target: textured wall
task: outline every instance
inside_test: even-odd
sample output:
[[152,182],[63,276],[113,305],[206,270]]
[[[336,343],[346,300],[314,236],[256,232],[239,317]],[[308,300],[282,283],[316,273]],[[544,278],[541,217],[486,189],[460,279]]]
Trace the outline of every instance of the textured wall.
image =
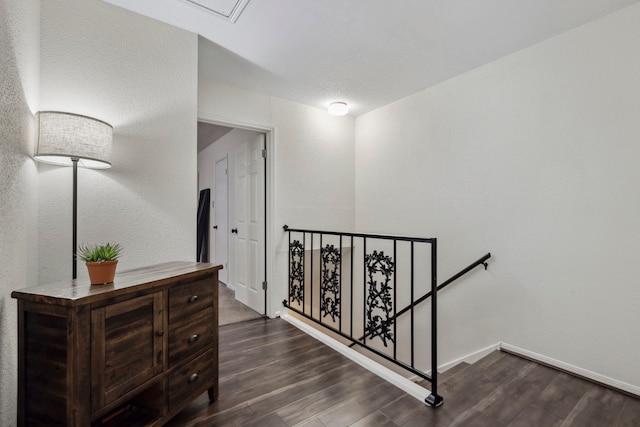
[[[41,109],[67,111],[96,117],[114,126],[113,168],[106,170],[79,169],[78,204],[78,240],[80,244],[118,240],[125,248],[119,267],[124,269],[171,260],[195,260],[197,192],[196,172],[197,80],[197,36],[97,0],[48,0],[42,4],[41,51]],[[40,192],[39,227],[40,283],[71,278],[71,169],[38,164]],[[86,278],[86,267],[79,263],[78,278]]]
[[355,121],[351,116],[333,117],[323,110],[200,79],[199,84],[198,113],[201,118],[226,123],[271,129],[276,153],[269,154],[268,163],[272,180],[270,184],[275,207],[267,220],[271,227],[271,240],[269,244],[273,257],[273,269],[269,270],[271,287],[269,293],[268,314],[272,315],[282,308],[282,301],[287,295],[287,265],[285,235],[281,227],[286,224],[292,227],[322,229],[351,230],[354,225],[354,153],[354,129]]
[[37,200],[36,195],[36,170],[31,157],[35,123],[33,114],[37,106],[38,93],[39,53],[39,0],[0,0],[0,260],[0,370],[0,426],[11,426],[16,424],[17,367],[17,343],[16,302],[9,296],[12,290],[35,284],[37,276],[36,223]]
[[640,147],[640,55],[640,6],[635,5],[358,118],[356,122],[356,224],[358,229],[438,238],[440,282],[489,250],[493,254],[488,273],[479,269],[441,294],[440,302],[440,352],[443,363],[501,341],[640,387],[640,344],[636,326],[640,324],[637,261],[640,256],[640,198],[638,194]]

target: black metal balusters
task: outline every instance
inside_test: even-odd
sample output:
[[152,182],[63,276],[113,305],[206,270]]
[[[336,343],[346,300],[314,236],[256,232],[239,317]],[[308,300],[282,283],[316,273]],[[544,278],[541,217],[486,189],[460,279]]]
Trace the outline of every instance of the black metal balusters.
[[[431,382],[431,393],[424,401],[431,406],[439,406],[443,400],[437,393],[437,291],[441,289],[479,265],[487,266],[488,254],[438,286],[437,281],[437,240],[433,238],[418,238],[357,233],[292,229],[285,225],[284,230],[289,233],[289,297],[282,303],[294,312],[349,340],[354,345],[358,345],[422,378]],[[420,331],[424,331],[426,323],[430,323],[430,355],[422,354],[416,355],[416,341],[427,337],[416,336]],[[410,312],[408,342],[405,331],[399,330],[397,318]],[[430,318],[426,318],[424,311],[418,311],[416,306],[431,297]],[[423,282],[430,291],[416,300],[416,285]],[[425,277],[416,277],[415,267],[430,264],[430,268]],[[415,258],[418,245],[428,250],[428,257],[424,261]],[[431,375],[427,375],[417,365],[424,362],[430,357]],[[401,297],[403,301],[409,300],[409,304],[398,311],[398,302]],[[316,256],[319,263],[318,272],[314,273],[314,260]],[[409,251],[409,262],[398,259]],[[342,303],[349,299],[347,314]],[[305,267],[308,256],[310,266],[308,274]],[[319,242],[318,248],[314,248],[314,236]],[[361,317],[357,325],[356,308]],[[307,248],[307,234],[311,243]],[[315,303],[314,294],[319,298]],[[362,256],[354,256],[361,251]],[[347,279],[350,285],[344,286]],[[344,326],[348,318],[348,327]]]

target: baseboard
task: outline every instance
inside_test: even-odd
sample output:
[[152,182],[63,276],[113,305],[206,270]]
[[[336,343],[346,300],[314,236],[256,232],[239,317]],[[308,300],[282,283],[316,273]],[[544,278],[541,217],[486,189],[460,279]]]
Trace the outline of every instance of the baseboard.
[[[503,342],[495,344],[443,364],[439,366],[439,372],[444,372],[462,362],[474,363],[493,351],[501,350],[568,373],[619,391],[635,397],[640,397],[640,387],[635,386],[537,353]],[[311,325],[307,324],[292,316],[284,309],[279,317],[321,342],[337,351],[365,368],[403,390],[422,402],[430,394],[429,390],[415,383],[411,378],[407,378],[372,360],[367,357],[319,331]]]
[[499,344],[495,344],[469,354],[464,356],[443,364],[438,367],[439,372],[444,372],[463,362],[470,364],[474,363],[481,359],[490,353],[499,349]]
[[506,352],[511,353],[536,362],[568,373],[622,392],[636,397],[640,397],[640,387],[635,386],[582,368],[521,348],[502,342],[498,344],[498,348]]
[[367,357],[319,331],[311,326],[303,322],[288,314],[285,309],[281,313],[280,317],[284,320],[326,345],[332,348],[346,357],[404,391],[415,398],[423,402],[428,395],[430,395],[430,391],[410,380],[382,365],[372,360]]
[[235,292],[235,285],[232,285],[221,281],[219,282],[222,286],[223,285],[231,290]]

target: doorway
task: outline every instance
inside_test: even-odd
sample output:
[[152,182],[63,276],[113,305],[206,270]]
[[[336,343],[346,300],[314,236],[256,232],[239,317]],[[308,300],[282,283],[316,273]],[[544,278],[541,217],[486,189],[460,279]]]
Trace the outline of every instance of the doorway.
[[[267,314],[267,291],[266,287],[267,267],[267,247],[266,216],[267,186],[266,181],[267,165],[265,153],[266,147],[266,133],[239,128],[232,128],[198,121],[198,171],[200,189],[208,187],[212,189],[211,230],[211,262],[223,265],[224,269],[220,271],[220,280],[231,290],[235,292],[235,299],[263,315]],[[218,136],[212,136],[217,131]]]

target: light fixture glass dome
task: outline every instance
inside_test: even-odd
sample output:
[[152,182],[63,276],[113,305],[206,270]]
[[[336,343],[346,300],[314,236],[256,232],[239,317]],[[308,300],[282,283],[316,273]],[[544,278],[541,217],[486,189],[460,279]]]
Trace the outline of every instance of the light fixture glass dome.
[[337,102],[333,102],[329,105],[328,110],[329,114],[335,116],[342,116],[348,114],[349,110],[348,106],[346,102],[339,101]]

